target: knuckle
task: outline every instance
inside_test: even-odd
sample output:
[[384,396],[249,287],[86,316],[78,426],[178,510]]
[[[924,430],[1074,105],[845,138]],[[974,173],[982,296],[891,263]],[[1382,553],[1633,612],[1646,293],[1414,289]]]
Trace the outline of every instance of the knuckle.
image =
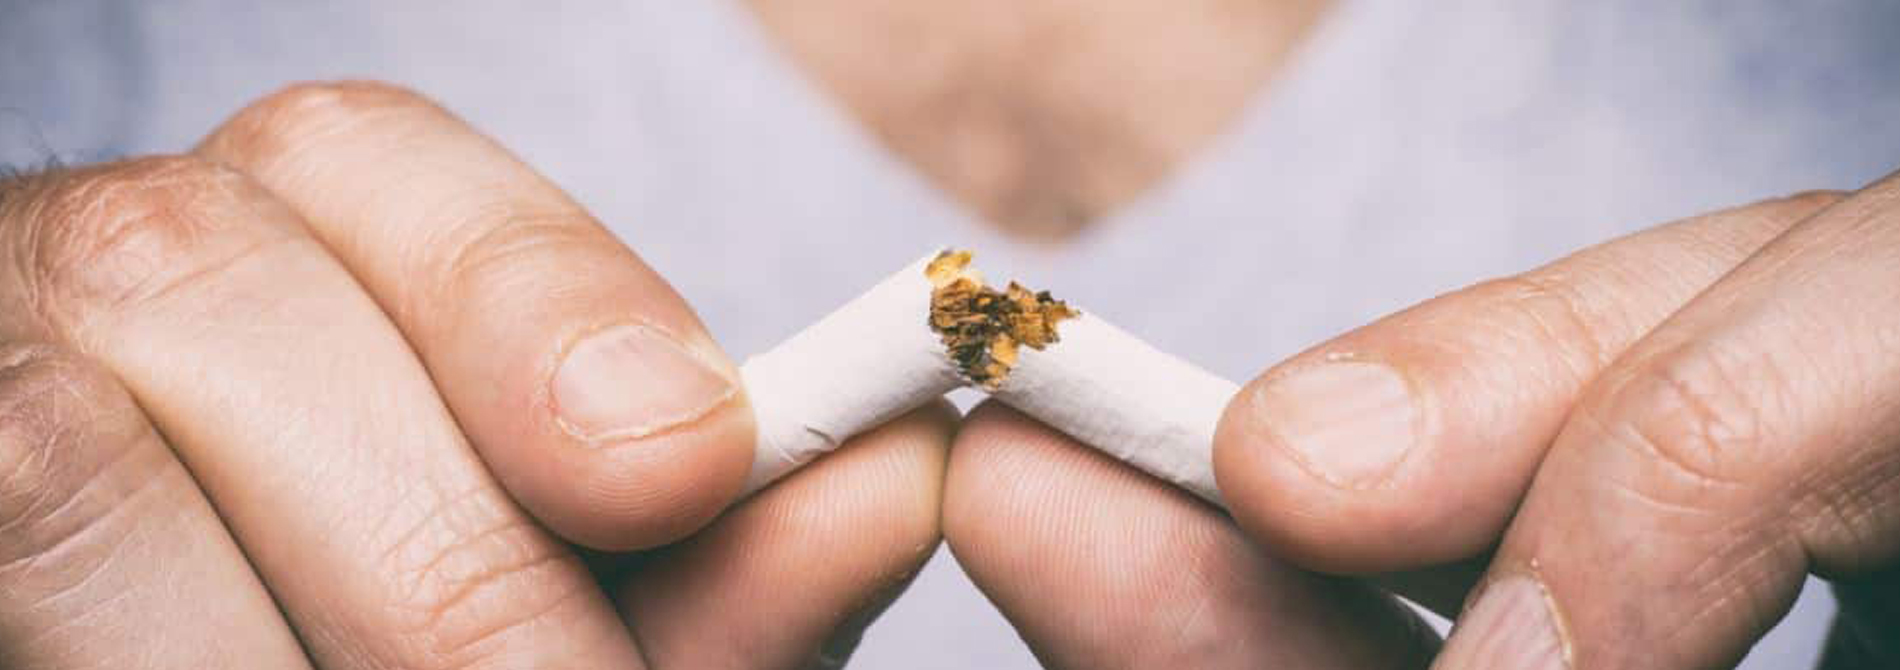
[[1791,194],[1768,202],[1773,207],[1793,213],[1805,213],[1815,211],[1834,204],[1848,197],[1848,192],[1836,190],[1808,190]]
[[13,565],[62,543],[110,511],[111,505],[72,505],[94,481],[110,476],[114,467],[154,465],[155,458],[128,459],[150,432],[133,403],[108,375],[77,355],[44,345],[0,345],[0,565]]
[[259,157],[291,154],[323,138],[330,138],[395,115],[439,109],[425,97],[403,87],[376,81],[297,82],[262,98],[240,111],[207,141],[207,146],[237,150],[238,155]]
[[[1548,352],[1570,365],[1574,374],[1584,378],[1608,362],[1615,352],[1600,329],[1606,319],[1587,303],[1577,289],[1564,281],[1532,273],[1493,280],[1474,289],[1481,301],[1491,303],[1492,309],[1479,311],[1492,313],[1491,327],[1467,332],[1482,333],[1484,337],[1521,341],[1514,347],[1536,352]],[[1499,344],[1494,340],[1485,345],[1485,350],[1496,350]]]
[[1739,245],[1731,231],[1754,230],[1776,235],[1802,220],[1847,198],[1849,193],[1831,190],[1810,190],[1731,207],[1702,215],[1692,220],[1720,222],[1713,232],[1702,233],[1704,243],[1723,252],[1724,257],[1738,255],[1746,256],[1753,253],[1765,239],[1759,239],[1754,235],[1742,236],[1748,243]]
[[431,510],[394,542],[382,558],[391,582],[393,624],[402,642],[392,652],[407,667],[447,669],[478,666],[490,651],[508,646],[500,642],[518,632],[525,633],[541,625],[563,625],[559,620],[572,614],[567,607],[593,587],[573,556],[491,492],[484,490],[438,500]]
[[[1661,358],[1622,375],[1605,401],[1588,401],[1581,410],[1587,420],[1604,430],[1612,444],[1628,448],[1643,466],[1644,480],[1687,493],[1750,484],[1772,453],[1766,448],[1769,413],[1774,406],[1774,383],[1749,383],[1730,359],[1710,346]],[[1759,371],[1770,364],[1758,359],[1748,365]]]
[[584,212],[563,207],[541,212],[526,211],[519,203],[501,203],[479,196],[460,200],[461,204],[439,210],[444,219],[432,234],[442,243],[428,246],[430,256],[420,266],[438,269],[424,275],[436,277],[442,282],[431,291],[416,292],[419,296],[497,296],[523,285],[526,277],[545,283],[570,274],[559,269],[593,261],[599,249],[611,248],[600,244],[592,219]]
[[221,259],[208,251],[229,240],[228,232],[253,219],[259,201],[241,175],[229,169],[187,156],[158,156],[74,170],[40,190],[21,218],[24,234],[12,240],[24,258],[24,277],[35,304],[64,304],[71,300],[106,308],[121,307],[138,296],[159,293]]

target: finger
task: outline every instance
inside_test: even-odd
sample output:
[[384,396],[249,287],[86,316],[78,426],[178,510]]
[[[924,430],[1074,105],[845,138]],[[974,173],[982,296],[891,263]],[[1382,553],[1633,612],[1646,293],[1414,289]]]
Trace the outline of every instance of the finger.
[[944,533],[959,563],[1015,627],[1045,666],[1061,668],[1246,667],[1354,668],[1422,668],[1436,648],[1436,637],[1392,598],[1355,582],[1308,573],[1274,561],[1253,547],[1222,515],[1188,495],[1121,465],[1003,406],[985,403],[969,416],[953,448],[945,498]]
[[776,669],[843,666],[863,627],[905,587],[937,547],[940,492],[945,455],[957,414],[941,402],[913,412],[860,437],[739,506],[689,541],[664,549],[620,587],[622,607],[649,662],[659,668]]
[[1900,558],[1900,382],[1893,315],[1900,312],[1899,178],[1856,193],[1791,229],[1644,338],[1590,387],[1557,439],[1494,559],[1486,583],[1445,652],[1445,668],[1697,668],[1730,666],[1790,608],[1810,568],[1826,575],[1852,577]]
[[1775,235],[1839,196],[1816,193],[1734,209],[1667,225],[1597,246],[1528,273],[1482,284],[1423,303],[1307,351],[1261,375],[1236,396],[1217,431],[1214,461],[1220,487],[1236,520],[1282,555],[1310,568],[1353,575],[1412,569],[1474,557],[1494,544],[1579,391],[1625,348]]
[[560,535],[597,548],[621,549],[656,545],[675,539],[705,523],[738,493],[753,457],[751,412],[735,385],[736,373],[678,294],[565,194],[499,146],[421,96],[374,82],[294,86],[249,107],[208,138],[197,153],[250,174],[297,210],[376,298],[419,353],[456,417],[492,471],[521,503]]
[[192,472],[320,665],[326,668],[424,668],[631,666],[639,662],[614,612],[576,559],[510,502],[464,441],[417,360],[370,300],[282,204],[241,175],[193,158],[154,158],[75,171],[33,193],[11,194],[0,203],[0,264],[0,313],[19,317],[0,322],[0,338],[56,340],[98,360],[121,380]]
[[43,345],[0,345],[0,667],[57,670],[88,668],[309,668],[297,641],[191,478],[114,380],[78,357]]

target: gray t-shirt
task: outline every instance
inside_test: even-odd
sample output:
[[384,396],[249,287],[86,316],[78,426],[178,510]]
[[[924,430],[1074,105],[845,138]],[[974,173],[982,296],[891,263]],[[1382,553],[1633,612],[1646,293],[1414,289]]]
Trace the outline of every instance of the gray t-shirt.
[[[368,76],[408,84],[446,103],[570,190],[679,288],[735,357],[763,349],[935,244],[980,248],[986,267],[1006,268],[1236,381],[1306,346],[1405,305],[1486,277],[1523,270],[1585,245],[1676,217],[1810,188],[1856,188],[1900,164],[1900,4],[1849,0],[1791,4],[1754,0],[1680,2],[1513,0],[1342,0],[1283,73],[1216,143],[1155,190],[1065,247],[1031,247],[996,234],[878,144],[777,53],[746,10],[731,0],[532,3],[246,3],[233,1],[79,2],[0,0],[0,162],[31,162],[46,148],[77,160],[184,149],[243,103],[293,80]],[[870,668],[1030,668],[1034,658],[942,553],[868,637],[857,663]],[[1809,587],[1791,615],[1749,659],[1750,669],[1808,666],[1832,608],[1824,589]]]

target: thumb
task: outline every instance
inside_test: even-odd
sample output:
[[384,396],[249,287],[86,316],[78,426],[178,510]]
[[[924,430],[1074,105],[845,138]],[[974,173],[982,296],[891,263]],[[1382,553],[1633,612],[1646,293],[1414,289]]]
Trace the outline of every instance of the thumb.
[[1446,668],[1728,668],[1788,610],[1809,570],[1835,578],[1877,573],[1900,555],[1900,358],[1894,355],[1895,314],[1900,312],[1900,209],[1892,205],[1900,189],[1897,179],[1857,194],[1795,226],[1635,345],[1586,392],[1554,444],[1490,566],[1486,584],[1460,621],[1439,663]]
[[1215,438],[1214,461],[1219,487],[1238,523],[1286,557],[1311,569],[1337,573],[1381,573],[1437,565],[1476,556],[1494,544],[1581,389],[1624,349],[1774,236],[1839,196],[1819,193],[1760,203],[1663,226],[1591,248],[1531,272],[1474,286],[1401,312],[1301,354],[1251,382],[1228,408]]

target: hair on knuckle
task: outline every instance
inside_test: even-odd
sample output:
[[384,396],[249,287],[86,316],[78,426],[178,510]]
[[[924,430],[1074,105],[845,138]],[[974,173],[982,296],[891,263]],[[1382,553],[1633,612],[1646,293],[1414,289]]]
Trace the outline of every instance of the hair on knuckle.
[[34,191],[31,202],[18,203],[4,218],[14,227],[3,242],[14,250],[31,304],[41,310],[41,317],[55,322],[80,311],[121,309],[142,296],[157,295],[215,267],[235,260],[282,233],[231,235],[235,231],[266,228],[278,219],[264,208],[279,206],[236,171],[188,156],[160,156],[70,170]]
[[27,165],[10,165],[0,166],[0,221],[6,221],[9,204],[30,200],[31,194],[58,180],[69,167],[56,157],[50,157],[40,163]]
[[102,471],[135,445],[146,431],[142,415],[109,377],[77,355],[47,345],[0,345],[0,546],[13,545],[13,550],[0,550],[7,559],[32,548],[21,537],[43,522]]

